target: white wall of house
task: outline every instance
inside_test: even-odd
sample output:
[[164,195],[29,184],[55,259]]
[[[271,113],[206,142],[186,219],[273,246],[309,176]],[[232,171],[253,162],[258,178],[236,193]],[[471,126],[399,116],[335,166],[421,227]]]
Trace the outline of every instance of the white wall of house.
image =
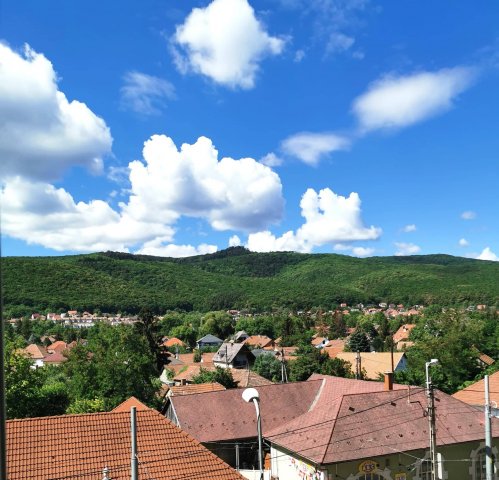
[[280,480],[327,480],[327,473],[322,471],[318,471],[314,466],[289,455],[284,451],[283,451],[273,446],[271,448],[271,471],[272,477],[278,478]]

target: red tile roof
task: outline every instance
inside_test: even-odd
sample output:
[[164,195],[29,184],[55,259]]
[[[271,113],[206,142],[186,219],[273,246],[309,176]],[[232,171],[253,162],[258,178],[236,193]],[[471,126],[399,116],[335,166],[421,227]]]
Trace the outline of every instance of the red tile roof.
[[258,346],[262,348],[269,346],[273,346],[274,342],[270,337],[263,335],[254,335],[249,337],[242,343],[248,346],[254,346],[254,347]]
[[179,339],[175,337],[173,337],[163,342],[163,344],[165,347],[169,347],[177,345],[183,347],[185,347],[186,346],[184,342]]
[[[68,478],[78,478],[82,480],[100,480],[104,467],[109,467],[109,476],[114,480],[130,480],[130,412],[108,412],[103,413],[36,418],[7,421],[7,456],[9,480],[40,480]],[[155,411],[149,409],[137,412],[137,437],[139,468],[139,478],[160,480],[199,479],[241,480],[243,477],[187,434],[176,427],[168,420]]]
[[[344,394],[340,397],[330,398],[323,393],[321,397],[311,409],[301,416],[264,434],[268,440],[318,464],[328,464],[392,454],[394,450],[405,451],[428,448],[428,420],[425,413],[426,395],[423,388],[411,387],[409,391],[407,387],[403,390],[399,390],[365,393]],[[439,391],[435,391],[436,403],[437,445],[446,445],[483,439],[483,413]],[[499,425],[499,419],[493,419],[495,433]]]
[[25,353],[31,358],[36,360],[37,359],[43,359],[47,354],[47,352],[45,348],[35,344],[29,344],[24,350]]
[[57,352],[61,353],[68,348],[67,344],[63,341],[56,341],[47,347],[47,351],[52,352]]
[[67,361],[67,357],[65,356],[61,353],[57,351],[48,355],[43,358],[44,363],[60,364]]
[[334,339],[336,340],[332,340],[325,346],[324,351],[328,354],[330,358],[336,358],[337,354],[344,351],[344,346],[345,348],[346,341],[342,339]]
[[217,391],[221,391],[226,390],[224,386],[216,382],[211,382],[213,383],[194,384],[174,386],[170,388],[171,394],[173,396],[184,395],[188,395],[208,392]]
[[231,369],[232,377],[237,383],[239,388],[254,387],[265,385],[269,385],[273,384],[273,382],[265,378],[250,370],[246,369]]
[[131,408],[132,407],[136,407],[137,411],[149,410],[150,408],[138,400],[136,397],[133,396],[123,402],[113,409],[112,412],[130,412]]
[[[197,395],[177,396],[171,398],[181,428],[188,432],[199,441],[205,442],[256,437],[256,427],[255,410],[253,405],[245,402],[242,398],[242,389],[230,389],[223,391],[206,393]],[[322,380],[270,385],[257,387],[260,397],[260,404],[262,416],[262,430],[266,432],[306,412],[314,400],[322,384]]]
[[409,339],[410,331],[411,333],[412,329],[416,327],[416,324],[403,324],[395,333],[392,338],[393,338],[393,342],[396,344],[400,341]]

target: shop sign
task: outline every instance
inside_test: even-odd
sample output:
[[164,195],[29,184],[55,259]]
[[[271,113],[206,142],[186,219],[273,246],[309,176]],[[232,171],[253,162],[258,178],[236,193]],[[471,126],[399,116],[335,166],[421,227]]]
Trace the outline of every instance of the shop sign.
[[376,461],[372,460],[364,460],[359,466],[359,472],[364,473],[374,473],[377,471],[378,465]]

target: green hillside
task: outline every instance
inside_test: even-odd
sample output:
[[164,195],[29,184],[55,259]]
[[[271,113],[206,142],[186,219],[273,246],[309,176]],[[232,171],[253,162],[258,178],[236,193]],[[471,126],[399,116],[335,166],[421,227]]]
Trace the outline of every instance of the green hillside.
[[296,308],[316,306],[328,307],[341,301],[371,303],[383,301],[411,304],[440,303],[445,304],[484,303],[491,305],[499,304],[499,263],[441,255],[398,257],[375,257],[363,259],[333,254],[300,254],[291,252],[253,253],[241,247],[235,247],[212,254],[181,259],[166,258],[110,252],[93,254],[57,257],[9,257],[2,260],[5,312],[69,309],[109,312],[136,312],[147,306],[160,313],[169,309],[206,310],[249,307],[264,310],[281,306]]

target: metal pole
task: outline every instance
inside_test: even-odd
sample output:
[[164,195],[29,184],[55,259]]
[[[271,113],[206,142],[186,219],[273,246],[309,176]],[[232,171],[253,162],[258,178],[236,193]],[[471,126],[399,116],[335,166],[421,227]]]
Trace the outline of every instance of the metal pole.
[[235,447],[236,461],[236,470],[239,470],[240,468],[240,462],[239,447],[239,443],[236,443]]
[[485,375],[484,379],[485,399],[485,443],[486,465],[486,480],[493,480],[493,468],[492,445],[491,422],[490,406],[489,387],[489,376]]
[[132,406],[131,409],[131,470],[131,480],[138,480],[138,467],[137,446],[137,432],[136,411],[136,407]]
[[261,418],[259,406],[259,400],[256,398],[254,398],[253,401],[254,402],[257,415],[257,430],[258,436],[259,458],[259,464],[260,476],[260,480],[263,480],[264,476],[263,462],[262,447],[262,437]]
[[358,379],[360,378],[360,367],[359,369],[360,361],[360,353],[358,350],[356,353],[356,369],[355,378]]
[[425,366],[426,368],[426,393],[428,401],[428,405],[427,409],[429,425],[430,437],[430,450],[431,472],[431,480],[438,480],[437,473],[437,465],[436,442],[435,413],[434,400],[433,387],[431,382],[431,378],[429,372],[430,362],[426,362]]

